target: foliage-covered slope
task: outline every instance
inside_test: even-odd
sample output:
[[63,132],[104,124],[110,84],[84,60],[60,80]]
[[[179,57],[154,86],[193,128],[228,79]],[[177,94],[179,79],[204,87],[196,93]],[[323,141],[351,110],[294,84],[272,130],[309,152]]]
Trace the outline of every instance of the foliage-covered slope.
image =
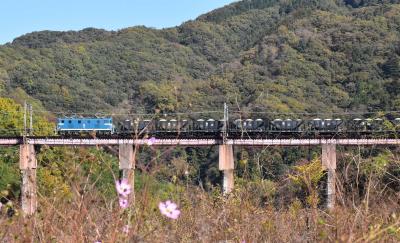
[[166,112],[211,109],[220,108],[224,101],[247,110],[288,112],[295,111],[319,112],[350,110],[382,110],[397,109],[400,104],[399,88],[400,64],[400,1],[324,0],[320,1],[290,0],[285,1],[269,0],[246,0],[218,9],[175,28],[159,30],[137,27],[111,32],[89,28],[78,32],[54,32],[50,31],[36,32],[19,37],[11,43],[0,47],[0,85],[4,95],[15,96],[15,91],[19,86],[29,95],[41,101],[45,108],[54,111],[106,111],[116,107],[125,111],[152,112],[156,109]]

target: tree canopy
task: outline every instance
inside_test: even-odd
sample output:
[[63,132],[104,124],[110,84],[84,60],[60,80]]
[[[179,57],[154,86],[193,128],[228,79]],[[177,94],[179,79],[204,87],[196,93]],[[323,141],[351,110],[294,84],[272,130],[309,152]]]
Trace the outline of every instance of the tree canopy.
[[395,0],[324,0],[320,1],[290,0],[283,1],[269,0],[247,0],[237,2],[203,15],[178,27],[159,30],[139,26],[116,31],[108,31],[91,28],[67,32],[47,31],[35,32],[16,38],[13,42],[0,47],[0,91],[2,96],[15,97],[22,91],[42,104],[45,110],[58,112],[97,112],[117,109],[132,112],[169,112],[221,108],[223,101],[246,110],[289,112],[321,112],[397,110],[400,99],[398,88],[400,68],[400,35],[400,3]]

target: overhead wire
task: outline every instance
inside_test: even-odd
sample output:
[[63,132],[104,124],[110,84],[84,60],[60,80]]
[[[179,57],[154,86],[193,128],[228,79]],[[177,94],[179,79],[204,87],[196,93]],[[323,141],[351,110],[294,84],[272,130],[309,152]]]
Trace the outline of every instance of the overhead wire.
[[[158,116],[162,115],[166,116],[181,115],[204,114],[213,114],[218,113],[223,114],[223,110],[215,110],[195,111],[177,112],[173,112],[145,113],[118,112],[102,111],[98,112],[92,111],[83,111],[79,112],[69,111],[54,111],[42,109],[34,109],[34,113],[40,113],[60,115],[68,115],[83,116],[87,115],[98,116]],[[235,114],[260,114],[283,115],[302,115],[306,116],[321,115],[336,115],[340,116],[349,115],[358,115],[381,114],[386,114],[395,113],[400,114],[400,110],[378,111],[354,111],[332,112],[285,112],[263,111],[247,111],[235,110],[231,109],[228,113]],[[8,113],[5,111],[0,111],[0,113]],[[23,113],[23,110],[19,111]]]
[[252,114],[265,114],[284,115],[304,115],[308,116],[313,115],[359,115],[376,114],[380,114],[380,113],[384,114],[395,113],[399,113],[400,115],[400,111],[393,111],[395,110],[389,111],[382,111],[356,112],[317,112],[313,113],[305,112],[271,112],[267,111],[263,112],[247,111],[234,111],[230,110],[230,113],[239,114],[247,114],[245,113]]
[[62,111],[57,111],[37,110],[33,110],[37,113],[44,113],[57,114],[64,115],[62,114],[77,115],[84,115],[113,116],[151,116],[168,115],[166,116],[175,115],[185,115],[198,114],[219,113],[223,113],[223,111],[214,111],[216,110],[211,111],[207,111],[189,112],[182,112],[162,113],[123,113],[103,112],[82,112]]

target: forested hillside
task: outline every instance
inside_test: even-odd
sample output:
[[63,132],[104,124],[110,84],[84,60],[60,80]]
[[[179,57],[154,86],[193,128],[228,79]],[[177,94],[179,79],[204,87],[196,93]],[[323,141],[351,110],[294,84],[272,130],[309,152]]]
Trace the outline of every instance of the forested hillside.
[[270,0],[245,0],[216,10],[174,28],[159,30],[142,27],[134,27],[112,32],[90,28],[75,32],[44,31],[31,33],[15,39],[12,43],[0,46],[0,88],[3,96],[15,97],[24,92],[40,102],[47,110],[54,111],[91,112],[108,111],[116,107],[125,111],[153,112],[157,109],[164,112],[198,110],[221,107],[224,101],[247,110],[288,112],[292,111],[321,112],[337,111],[398,110],[400,103],[399,89],[400,65],[400,1],[366,0],[288,0],[284,1]]
[[[23,102],[33,104],[33,121],[34,135],[50,135],[54,133],[54,118],[68,112],[94,115],[100,112],[126,115],[130,113],[165,113],[222,110],[225,101],[232,110],[239,108],[242,112],[312,113],[355,112],[400,110],[400,0],[243,0],[205,14],[174,28],[158,30],[139,26],[116,31],[108,31],[91,28],[67,32],[45,31],[30,33],[17,38],[11,43],[0,45],[0,136],[19,135],[23,127]],[[113,147],[59,147],[35,146],[37,162],[38,210],[34,217],[21,216],[20,200],[21,172],[18,164],[19,152],[17,146],[0,148],[0,242],[372,242],[400,242],[400,159],[399,147],[337,147],[337,167],[334,174],[337,206],[333,211],[324,210],[327,191],[328,175],[321,166],[321,147],[234,147],[234,191],[227,196],[221,193],[223,174],[218,167],[218,147],[177,147],[159,148],[149,145],[135,146],[136,163],[134,188],[127,187],[134,196],[121,199],[117,149]],[[181,211],[178,220],[167,219],[159,207],[170,202]],[[206,111],[202,116],[217,114]]]

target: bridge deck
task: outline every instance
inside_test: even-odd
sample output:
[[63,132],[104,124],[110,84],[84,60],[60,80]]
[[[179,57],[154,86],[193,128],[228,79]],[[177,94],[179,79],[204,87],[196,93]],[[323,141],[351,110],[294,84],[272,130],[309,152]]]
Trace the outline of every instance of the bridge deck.
[[[26,139],[26,144],[57,146],[69,146],[67,145],[78,146],[116,145],[123,144],[150,145],[155,146],[206,146],[222,144],[222,140],[218,139],[157,139],[153,141],[148,139],[121,139],[112,138],[108,139],[104,138],[57,138],[51,137],[47,138],[43,137],[31,137]],[[327,144],[346,145],[400,145],[400,139],[228,139],[225,143],[229,145],[248,146],[302,146]],[[0,138],[0,145],[16,145],[24,143],[22,137],[16,138]]]

